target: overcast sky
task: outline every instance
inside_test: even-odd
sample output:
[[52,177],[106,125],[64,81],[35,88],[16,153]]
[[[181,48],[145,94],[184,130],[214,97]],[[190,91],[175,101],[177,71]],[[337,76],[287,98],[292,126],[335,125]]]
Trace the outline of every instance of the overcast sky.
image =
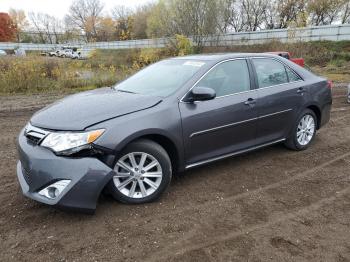
[[[47,13],[55,16],[59,18],[63,18],[68,11],[68,9],[71,4],[73,0],[0,0],[0,12],[8,12],[9,8],[22,9],[27,13],[30,12],[38,12]],[[108,11],[108,10],[117,5],[123,5],[131,7],[136,7],[145,3],[155,1],[153,0],[101,0],[105,5],[104,12]]]

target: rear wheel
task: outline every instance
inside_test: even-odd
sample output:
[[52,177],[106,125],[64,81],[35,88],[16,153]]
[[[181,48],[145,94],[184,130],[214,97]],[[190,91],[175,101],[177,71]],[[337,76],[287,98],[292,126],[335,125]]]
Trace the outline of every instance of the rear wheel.
[[128,145],[122,153],[120,158],[116,162],[114,167],[115,175],[109,184],[109,188],[114,198],[122,202],[130,204],[134,204],[150,202],[158,198],[163,193],[170,183],[172,175],[171,161],[166,151],[158,144],[152,141],[143,139],[134,142]]
[[317,118],[315,114],[312,110],[308,109],[307,109],[302,112],[302,113],[297,120],[294,127],[293,128],[291,135],[287,140],[285,144],[287,147],[293,150],[304,150],[309,147],[315,136],[316,132],[317,122]]

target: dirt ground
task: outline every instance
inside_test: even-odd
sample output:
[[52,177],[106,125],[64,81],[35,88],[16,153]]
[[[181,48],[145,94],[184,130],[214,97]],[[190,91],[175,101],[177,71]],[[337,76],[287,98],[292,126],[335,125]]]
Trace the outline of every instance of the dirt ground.
[[33,201],[22,196],[15,174],[16,158],[15,140],[18,133],[33,113],[45,104],[54,100],[54,96],[30,96],[0,97],[0,237],[0,261],[277,261],[350,261],[350,105],[346,103],[344,86],[334,88],[334,104],[330,123],[320,131],[311,148],[302,152],[287,151],[282,145],[272,146],[255,152],[221,161],[189,171],[183,176],[174,179],[169,189],[159,201],[150,204],[133,206],[121,204],[106,196],[101,196],[95,216],[60,211]]

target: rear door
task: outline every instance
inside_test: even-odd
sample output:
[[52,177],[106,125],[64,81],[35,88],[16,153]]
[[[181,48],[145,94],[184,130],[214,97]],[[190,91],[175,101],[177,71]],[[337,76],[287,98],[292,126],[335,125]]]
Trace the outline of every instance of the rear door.
[[308,96],[307,91],[303,86],[304,82],[300,76],[290,68],[277,59],[271,58],[253,58],[251,60],[255,70],[258,89],[258,95],[257,108],[258,112],[257,133],[257,143],[262,144],[286,138],[295,121],[297,114],[306,102],[307,96]]
[[181,102],[179,104],[182,120],[184,142],[187,164],[189,165],[222,156],[226,154],[254,146],[256,128],[257,112],[255,108],[257,93],[252,87],[249,68],[246,59],[236,59],[220,63],[210,70],[195,86],[209,87],[215,90],[217,97],[212,100],[191,103]]

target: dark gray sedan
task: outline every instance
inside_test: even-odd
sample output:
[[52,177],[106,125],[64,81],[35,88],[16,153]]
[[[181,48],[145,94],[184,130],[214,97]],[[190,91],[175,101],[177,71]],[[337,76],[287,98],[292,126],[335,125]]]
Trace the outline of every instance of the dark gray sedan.
[[19,158],[17,175],[24,194],[32,199],[54,206],[91,211],[95,210],[97,200],[103,189],[116,199],[125,203],[144,203],[157,199],[168,186],[173,174],[214,161],[281,142],[293,150],[304,150],[311,144],[318,129],[329,121],[332,101],[330,82],[281,57],[267,54],[217,54],[182,57],[164,60],[147,67],[124,81],[112,87],[103,88],[70,96],[51,105],[36,113],[19,135]]

